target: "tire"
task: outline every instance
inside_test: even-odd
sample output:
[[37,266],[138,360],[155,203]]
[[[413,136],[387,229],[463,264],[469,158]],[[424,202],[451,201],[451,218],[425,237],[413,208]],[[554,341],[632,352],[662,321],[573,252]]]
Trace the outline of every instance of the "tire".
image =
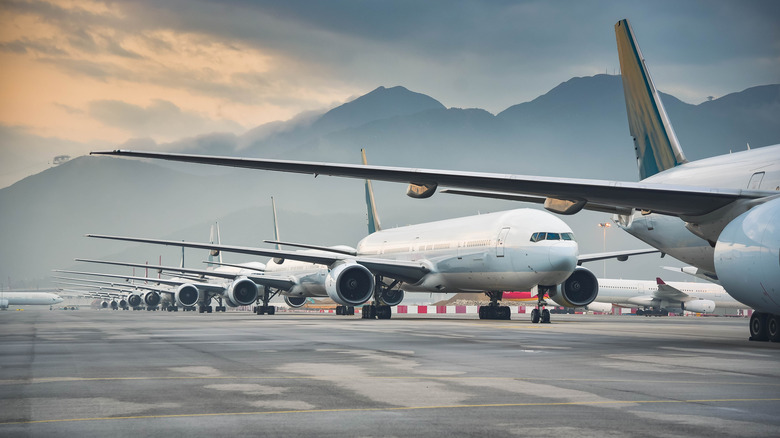
[[780,342],[780,315],[768,315],[766,320],[768,340],[774,342]]
[[769,315],[765,313],[761,312],[754,312],[750,319],[750,333],[751,335],[750,340],[755,341],[765,341],[769,340],[767,322]]
[[536,309],[532,309],[531,314],[531,319],[532,323],[539,323],[540,319],[540,314],[539,310],[535,308]]
[[268,305],[267,310],[268,315],[274,315],[275,313],[276,307],[274,306],[269,306]]
[[545,309],[541,312],[541,323],[550,323],[550,314],[549,310]]

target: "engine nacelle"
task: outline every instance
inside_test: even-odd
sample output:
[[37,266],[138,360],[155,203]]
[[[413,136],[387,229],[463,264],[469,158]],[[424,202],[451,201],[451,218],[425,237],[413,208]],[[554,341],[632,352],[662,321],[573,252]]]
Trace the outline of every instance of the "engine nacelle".
[[284,300],[285,302],[289,307],[296,308],[302,307],[306,302],[306,297],[302,296],[284,296]]
[[404,297],[404,291],[399,289],[395,289],[391,290],[384,290],[380,292],[379,296],[381,301],[385,304],[391,306],[395,306],[401,303]]
[[199,300],[200,296],[199,290],[194,286],[190,284],[181,284],[177,289],[175,293],[175,298],[177,306],[186,307],[191,307],[195,305]]
[[118,303],[119,307],[123,309],[127,308],[128,306],[128,304],[126,300],[124,299],[120,299],[120,300]]
[[234,281],[229,287],[226,294],[226,302],[232,307],[246,306],[254,303],[259,298],[259,291],[257,285],[252,281],[244,277],[242,277]]
[[5,298],[1,298],[3,299],[0,299],[0,309],[7,309],[9,306],[9,300]]
[[110,303],[110,306],[112,310],[117,310],[119,308],[119,304],[117,302],[112,300]]
[[589,311],[605,313],[611,313],[614,306],[610,303],[595,302],[595,301],[585,306],[585,309]]
[[372,297],[375,283],[373,274],[368,269],[361,265],[353,263],[348,263],[339,265],[330,271],[326,277],[325,282],[325,288],[328,295],[333,301],[340,305],[355,306],[363,304]]
[[143,301],[142,297],[139,295],[134,293],[130,293],[126,298],[127,304],[131,307],[140,307]]
[[780,197],[755,207],[742,214],[730,222],[722,231],[715,245],[714,258],[715,269],[720,283],[732,297],[757,311],[780,314],[780,267],[778,263],[780,254]]
[[690,300],[692,301],[685,302],[681,304],[681,308],[684,310],[696,313],[710,313],[714,312],[715,308],[715,302],[710,300]]
[[589,270],[578,266],[574,271],[563,283],[548,291],[548,295],[553,301],[562,306],[567,307],[583,307],[592,303],[598,295],[598,282],[596,276]]
[[109,307],[109,303],[107,301],[103,300],[102,302],[101,300],[100,307],[103,308],[105,308],[104,309]]
[[146,305],[150,307],[155,307],[159,305],[161,300],[160,294],[155,291],[149,291],[144,294],[143,300]]

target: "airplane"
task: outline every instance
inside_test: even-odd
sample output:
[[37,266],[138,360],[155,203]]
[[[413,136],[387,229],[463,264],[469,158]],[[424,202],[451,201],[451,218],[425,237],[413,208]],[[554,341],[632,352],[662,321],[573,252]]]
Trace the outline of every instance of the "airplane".
[[630,131],[633,139],[641,181],[633,182],[456,171],[282,160],[258,159],[120,150],[91,152],[92,154],[147,158],[265,170],[401,182],[410,184],[406,194],[415,198],[430,198],[440,185],[478,191],[477,195],[544,204],[547,211],[567,215],[589,209],[617,214],[620,227],[662,252],[698,268],[703,274],[720,283],[732,297],[755,310],[749,322],[750,340],[780,342],[780,269],[776,263],[780,254],[780,227],[768,226],[777,222],[780,214],[780,144],[694,161],[686,160],[627,19],[616,22],[615,29]]
[[746,306],[728,295],[722,286],[710,283],[676,282],[664,282],[660,277],[653,281],[610,279],[599,279],[599,294],[594,302],[607,303],[625,307],[638,307],[637,315],[658,316],[666,316],[670,310],[690,311],[696,313],[713,313],[716,308],[745,309]]
[[[290,267],[282,267],[280,260],[296,261],[305,272],[309,296],[320,296],[322,290],[339,305],[349,308],[363,304],[362,318],[390,319],[391,307],[400,303],[405,292],[459,292],[486,293],[491,299],[490,305],[481,307],[479,315],[483,319],[510,319],[509,307],[498,305],[504,290],[541,286],[536,309],[532,311],[532,322],[550,322],[550,317],[544,299],[545,292],[557,303],[570,307],[584,306],[594,300],[598,290],[596,278],[588,269],[577,266],[584,262],[657,252],[653,249],[623,251],[579,256],[577,244],[570,229],[563,221],[548,213],[531,209],[521,209],[452,219],[383,230],[380,225],[373,200],[373,192],[367,179],[366,192],[370,234],[359,242],[355,249],[348,247],[328,247],[276,241],[265,241],[272,244],[302,247],[310,251],[293,251],[102,235],[87,235],[91,237],[215,250],[273,257],[275,262],[267,264],[265,273],[291,272]],[[258,275],[253,281],[262,281],[262,275]]]
[[62,302],[63,298],[58,295],[53,293],[37,292],[15,291],[7,291],[3,292],[0,292],[0,309],[6,310],[11,306],[42,305],[48,305],[50,306]]

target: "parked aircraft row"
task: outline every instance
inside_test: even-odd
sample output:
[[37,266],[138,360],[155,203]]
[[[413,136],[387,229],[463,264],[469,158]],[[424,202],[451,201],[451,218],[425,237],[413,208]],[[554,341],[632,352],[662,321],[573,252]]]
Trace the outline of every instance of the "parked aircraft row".
[[[732,297],[756,310],[749,321],[751,340],[780,342],[780,226],[780,144],[691,162],[683,153],[627,20],[620,20],[615,26],[628,118],[641,178],[640,183],[515,175],[297,161],[225,157],[118,150],[94,153],[98,154],[161,159],[205,164],[410,183],[408,195],[422,199],[433,195],[439,186],[476,190],[472,195],[516,199],[520,201],[543,203],[547,210],[566,215],[589,209],[614,213],[623,229],[665,253],[698,268],[699,275],[721,283]],[[374,274],[413,287],[456,289],[450,283],[470,276],[462,272],[487,261],[463,247],[464,257],[459,258],[458,240],[444,240],[435,230],[419,228],[386,234],[399,240],[386,243],[370,237],[359,245],[354,255],[311,257],[311,261],[332,266],[329,275],[332,293],[346,304],[363,301],[371,285],[371,267],[380,268]],[[536,216],[545,226],[532,225],[525,220],[536,214],[517,210],[485,218],[462,219],[465,226],[491,226],[493,235],[475,233],[464,241],[484,241],[491,250],[490,261],[502,266],[498,271],[486,272],[484,277],[496,290],[506,285],[500,281],[513,277],[524,286],[537,282],[545,290],[560,290],[575,301],[585,301],[594,278],[576,267],[576,243],[562,239],[569,227],[551,217]],[[528,272],[528,266],[508,262],[516,257],[523,261],[520,248],[531,250],[530,263],[543,252],[550,253],[553,261],[541,271]],[[410,251],[419,231],[433,231],[425,246]],[[527,243],[529,233],[552,233],[558,240]],[[445,259],[440,259],[437,245],[450,245]],[[406,248],[411,257],[392,256],[392,251]],[[232,247],[233,251],[262,255],[254,249]],[[288,254],[264,252],[271,257],[284,257]],[[442,273],[445,266],[461,270]],[[575,295],[569,286],[580,287]],[[474,287],[464,281],[463,288]],[[499,260],[502,247],[505,255]]]

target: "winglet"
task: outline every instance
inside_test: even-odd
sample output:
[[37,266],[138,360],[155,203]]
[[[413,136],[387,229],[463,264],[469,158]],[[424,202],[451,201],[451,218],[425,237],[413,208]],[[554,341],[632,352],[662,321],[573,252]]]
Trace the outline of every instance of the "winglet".
[[659,277],[656,278],[657,285],[663,285],[666,283]]
[[630,23],[625,19],[616,23],[615,28],[620,65],[630,132],[634,140],[635,151],[639,168],[640,178],[644,179],[665,170],[687,162],[658,93],[646,66],[644,58],[636,42]]

